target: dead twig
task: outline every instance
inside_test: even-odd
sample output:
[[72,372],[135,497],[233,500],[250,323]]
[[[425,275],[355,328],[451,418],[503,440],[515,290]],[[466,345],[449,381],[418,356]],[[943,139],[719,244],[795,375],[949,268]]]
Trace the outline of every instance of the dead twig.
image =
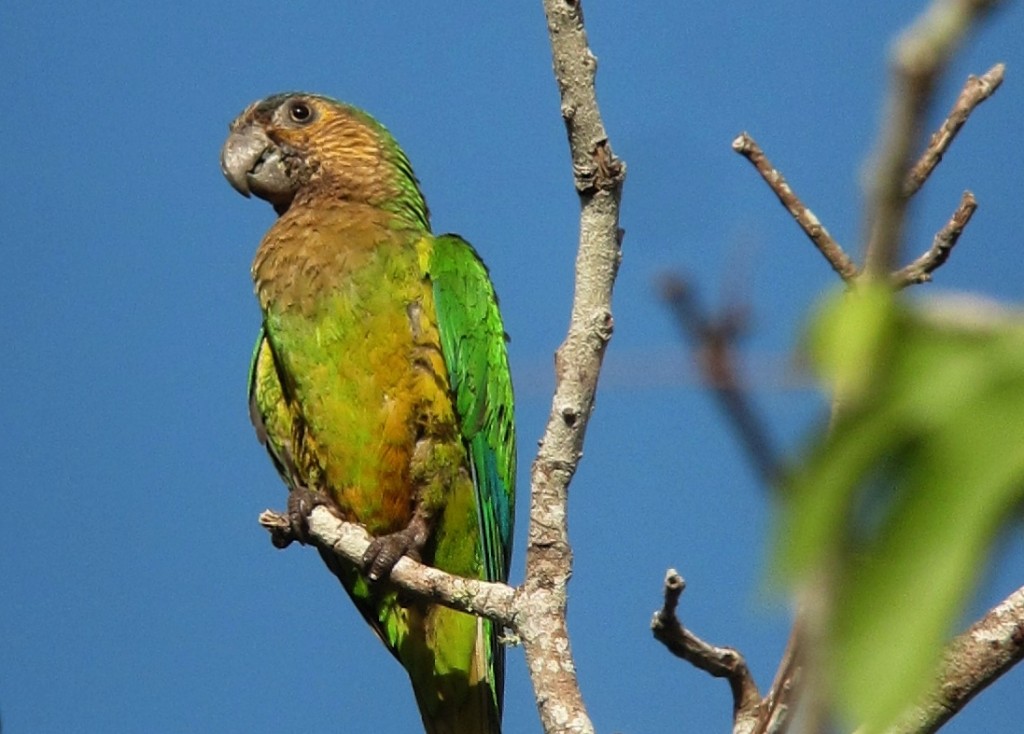
[[794,192],[780,172],[772,165],[754,139],[744,131],[732,143],[733,150],[742,155],[752,164],[810,240],[844,281],[848,282],[855,278],[858,272],[857,266],[830,234],[813,213]]
[[904,182],[903,195],[907,197],[913,196],[923,185],[938,164],[973,111],[996,91],[1002,83],[1005,75],[1005,65],[999,62],[981,76],[970,75],[956,101],[940,127],[931,137],[927,147],[921,156],[908,173]]
[[704,641],[685,628],[680,622],[676,613],[679,599],[685,587],[685,581],[674,569],[670,569],[665,576],[663,607],[654,614],[651,625],[654,637],[668,648],[670,652],[715,677],[727,678],[733,695],[734,732],[749,732],[756,725],[761,697],[743,655],[733,648],[714,646]]
[[898,289],[930,281],[932,273],[945,263],[977,208],[976,199],[970,191],[965,191],[958,207],[948,222],[936,235],[930,248],[915,260],[895,273],[892,279],[893,286]]

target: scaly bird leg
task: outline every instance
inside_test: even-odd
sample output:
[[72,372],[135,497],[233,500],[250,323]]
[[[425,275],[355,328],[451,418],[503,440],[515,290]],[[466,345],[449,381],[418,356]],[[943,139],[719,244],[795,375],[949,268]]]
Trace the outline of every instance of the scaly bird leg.
[[372,539],[362,559],[364,571],[371,581],[376,581],[390,574],[393,567],[404,554],[421,562],[421,552],[430,537],[432,526],[430,518],[420,504],[407,526],[402,530]]

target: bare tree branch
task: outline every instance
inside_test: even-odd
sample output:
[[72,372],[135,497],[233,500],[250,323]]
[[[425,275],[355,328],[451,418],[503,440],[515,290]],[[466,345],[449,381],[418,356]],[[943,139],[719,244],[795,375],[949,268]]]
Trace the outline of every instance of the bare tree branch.
[[892,280],[894,288],[901,288],[930,281],[932,273],[945,263],[977,208],[977,203],[971,191],[966,191],[962,196],[959,206],[945,226],[936,234],[932,246],[914,261],[895,273]]
[[597,62],[588,45],[580,2],[571,0],[544,0],[555,74],[561,96],[561,112],[567,128],[575,183],[580,199],[580,232],[576,268],[576,287],[567,337],[556,353],[556,388],[550,415],[531,473],[532,487],[525,577],[522,592],[529,610],[518,626],[543,726],[547,733],[591,734],[593,729],[579,689],[566,623],[567,584],[571,573],[572,555],[567,526],[568,487],[582,453],[586,427],[591,415],[602,359],[612,331],[611,296],[620,258],[619,204],[626,166],[614,156],[598,108],[594,84]]
[[856,265],[829,233],[810,209],[806,207],[788,184],[780,172],[774,168],[754,139],[744,131],[732,143],[733,150],[742,155],[752,164],[810,240],[844,281],[850,281],[858,274]]
[[906,187],[912,151],[920,137],[925,113],[930,103],[935,83],[965,34],[981,16],[998,4],[998,0],[936,0],[897,41],[892,57],[892,79],[870,184],[866,231],[870,234],[865,254],[865,271],[870,277],[885,278],[895,269],[902,240],[908,198]]
[[693,634],[681,624],[676,614],[679,599],[685,588],[685,581],[673,568],[667,572],[664,584],[664,603],[662,609],[655,613],[651,625],[654,637],[667,647],[670,652],[715,677],[728,679],[733,698],[734,734],[750,732],[757,724],[761,697],[743,655],[733,648],[713,646]]
[[926,149],[915,165],[911,169],[905,180],[903,193],[905,197],[913,196],[923,185],[938,164],[960,130],[976,107],[990,97],[1002,84],[1005,74],[1005,65],[1000,63],[995,65],[987,72],[979,77],[973,75],[969,77],[956,101],[941,126],[932,136]]
[[[999,62],[981,76],[970,76],[941,126],[932,136],[924,152],[905,177],[899,194],[889,198],[889,207],[898,206],[905,210],[905,204],[894,203],[895,198],[901,197],[905,200],[917,193],[934,170],[973,111],[999,88],[1005,76],[1005,65]],[[751,162],[784,206],[834,269],[847,282],[855,281],[860,274],[856,265],[790,187],[780,172],[774,168],[757,143],[745,132],[732,142],[732,148]],[[937,238],[931,250],[916,261],[893,274],[892,281],[896,288],[929,281],[932,272],[944,263],[977,205],[972,196],[970,205],[963,200],[953,219],[940,233],[942,241]],[[935,67],[927,70],[932,76],[923,80],[914,75],[922,73],[918,66],[903,74],[918,82],[920,94],[929,93],[941,68]],[[897,59],[924,57],[933,63],[937,62],[915,46],[906,54],[897,53]],[[995,3],[960,0],[963,5],[989,6]],[[919,119],[924,111],[905,106],[905,114],[914,113]],[[904,121],[903,128],[920,123]],[[912,143],[901,137],[900,141],[908,146]],[[924,105],[929,100],[919,100],[918,104]],[[896,175],[891,169],[889,175]]]
[[963,708],[974,697],[1024,658],[1024,587],[1021,587],[951,642],[945,652],[942,666],[933,690],[921,704],[906,713],[897,724],[888,730],[888,734],[930,734],[936,731]]

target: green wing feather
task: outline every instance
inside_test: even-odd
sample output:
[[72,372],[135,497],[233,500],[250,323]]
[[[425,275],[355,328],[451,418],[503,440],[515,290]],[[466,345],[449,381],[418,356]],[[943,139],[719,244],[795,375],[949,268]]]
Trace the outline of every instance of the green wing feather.
[[485,266],[469,243],[454,235],[436,237],[428,268],[433,287],[443,354],[448,371],[463,439],[470,451],[484,548],[484,562],[488,580],[507,580],[514,518],[514,492],[516,465],[513,394],[506,349],[506,339],[495,293]]
[[[463,439],[470,455],[486,579],[492,581],[506,581],[508,576],[514,518],[514,500],[516,465],[513,392],[507,358],[506,339],[494,290],[485,266],[470,244],[453,234],[435,237],[427,271],[432,282],[443,356],[447,368]],[[496,631],[488,624],[495,689],[500,711],[503,686],[504,647],[498,642]]]

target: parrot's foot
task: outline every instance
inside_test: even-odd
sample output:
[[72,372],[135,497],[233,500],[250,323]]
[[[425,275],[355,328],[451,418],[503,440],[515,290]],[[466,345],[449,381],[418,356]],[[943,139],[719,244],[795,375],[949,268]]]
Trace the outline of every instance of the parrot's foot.
[[419,515],[415,515],[406,528],[400,531],[372,539],[362,558],[364,570],[371,581],[376,581],[390,574],[394,566],[404,554],[417,561],[421,560],[420,554],[429,536],[429,524],[426,519]]
[[304,486],[290,490],[288,499],[286,516],[288,523],[273,529],[271,535],[272,542],[276,548],[285,548],[293,542],[297,541],[305,545],[310,543],[310,537],[308,525],[308,517],[316,506],[331,506],[328,498],[322,492],[314,491]]

